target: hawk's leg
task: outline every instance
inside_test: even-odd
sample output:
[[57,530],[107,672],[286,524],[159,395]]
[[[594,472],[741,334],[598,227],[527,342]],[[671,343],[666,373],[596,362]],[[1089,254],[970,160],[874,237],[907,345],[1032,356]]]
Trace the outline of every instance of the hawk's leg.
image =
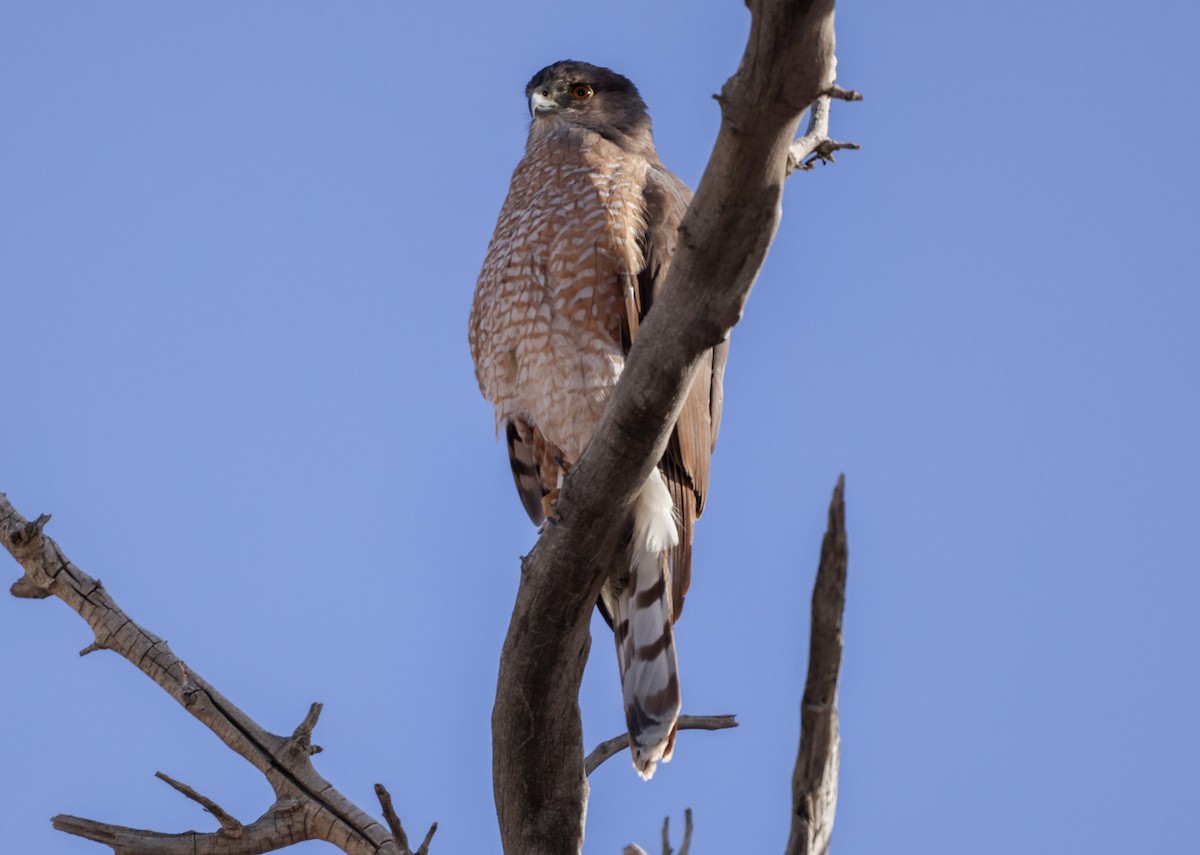
[[559,521],[555,511],[555,506],[560,494],[561,489],[566,473],[569,469],[571,464],[564,460],[561,456],[555,455],[553,459],[558,468],[557,486],[544,495],[541,499],[544,519],[546,523],[552,525],[557,525]]
[[556,502],[560,494],[560,488],[554,488],[542,497],[541,502],[545,524],[555,525],[559,522],[554,512]]

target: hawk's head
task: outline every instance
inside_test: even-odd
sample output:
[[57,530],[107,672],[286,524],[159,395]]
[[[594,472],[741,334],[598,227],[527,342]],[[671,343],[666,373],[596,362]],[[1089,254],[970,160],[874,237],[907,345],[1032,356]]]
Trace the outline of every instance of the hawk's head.
[[547,131],[567,125],[579,126],[594,131],[628,149],[653,149],[650,119],[645,105],[633,83],[625,77],[608,69],[583,62],[564,60],[537,71],[525,89],[532,118],[531,139]]

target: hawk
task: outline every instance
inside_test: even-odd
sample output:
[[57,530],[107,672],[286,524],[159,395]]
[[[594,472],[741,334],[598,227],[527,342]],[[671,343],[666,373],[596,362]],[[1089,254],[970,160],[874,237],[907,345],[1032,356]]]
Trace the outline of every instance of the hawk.
[[[560,61],[537,72],[524,90],[532,118],[524,156],[515,170],[477,283],[469,325],[469,340],[481,392],[494,403],[498,431],[503,428],[517,490],[532,522],[541,525],[548,515],[568,467],[581,456],[618,381],[639,325],[666,276],[680,224],[692,194],[686,185],[664,167],[656,151],[646,106],[632,82],[611,70],[582,62]],[[709,479],[709,463],[719,426],[726,344],[707,354],[659,465],[639,491],[628,525],[629,551],[605,582],[598,606],[614,631],[634,768],[646,779],[672,755],[680,696],[672,623],[679,617],[690,580],[693,525],[702,512]]]

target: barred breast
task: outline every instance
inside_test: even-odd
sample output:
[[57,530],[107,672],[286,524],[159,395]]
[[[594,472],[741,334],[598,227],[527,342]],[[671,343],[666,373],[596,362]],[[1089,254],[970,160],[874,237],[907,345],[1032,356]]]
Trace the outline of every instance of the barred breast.
[[534,139],[515,171],[477,284],[470,323],[470,343],[481,392],[494,403],[498,426],[515,416],[537,429],[571,461],[578,459],[594,430],[624,364],[621,333],[625,312],[624,288],[643,266],[638,240],[645,227],[643,205],[647,161],[627,153],[595,133],[578,128],[567,128]]

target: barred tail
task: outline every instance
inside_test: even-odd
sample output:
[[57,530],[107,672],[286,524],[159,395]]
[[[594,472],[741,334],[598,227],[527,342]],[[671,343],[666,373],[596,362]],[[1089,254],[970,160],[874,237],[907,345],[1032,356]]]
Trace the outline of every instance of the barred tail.
[[659,761],[669,761],[673,752],[676,722],[680,709],[680,693],[672,624],[671,590],[667,551],[677,545],[679,536],[672,498],[659,472],[655,469],[636,499],[630,561],[630,582],[618,593],[613,622],[623,687],[624,703],[634,767],[642,778],[650,779]]

